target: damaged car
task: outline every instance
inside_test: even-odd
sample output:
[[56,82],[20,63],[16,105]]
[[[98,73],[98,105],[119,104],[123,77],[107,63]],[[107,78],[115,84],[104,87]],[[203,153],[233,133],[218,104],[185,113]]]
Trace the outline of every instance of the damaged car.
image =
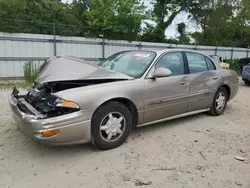
[[234,71],[223,69],[208,56],[194,51],[175,49],[167,49],[165,50],[131,50],[119,52],[112,55],[105,60],[96,65],[74,57],[53,57],[45,61],[41,67],[39,75],[31,89],[24,93],[15,88],[10,96],[9,101],[13,116],[18,126],[25,134],[38,141],[48,145],[64,145],[86,143],[91,143],[103,150],[115,148],[124,143],[133,128],[161,122],[208,111],[212,116],[219,116],[225,111],[228,101],[235,97],[238,91],[238,76]]

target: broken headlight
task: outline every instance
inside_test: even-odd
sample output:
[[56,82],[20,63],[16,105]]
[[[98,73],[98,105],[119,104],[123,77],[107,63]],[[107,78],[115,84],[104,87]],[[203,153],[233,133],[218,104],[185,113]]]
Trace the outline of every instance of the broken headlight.
[[58,99],[55,100],[55,106],[58,107],[69,108],[76,109],[80,109],[79,105],[75,102],[74,101],[66,100],[58,98]]

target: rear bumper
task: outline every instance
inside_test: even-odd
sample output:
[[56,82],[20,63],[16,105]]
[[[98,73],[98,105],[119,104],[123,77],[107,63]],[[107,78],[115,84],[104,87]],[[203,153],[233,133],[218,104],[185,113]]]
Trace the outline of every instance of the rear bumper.
[[[80,111],[65,115],[52,118],[43,119],[39,118],[39,115],[33,115],[27,114],[23,112],[19,109],[17,105],[18,101],[12,94],[9,98],[9,103],[13,114],[13,118],[16,122],[18,127],[27,135],[32,138],[47,145],[65,145],[83,143],[89,143],[91,140],[91,129],[90,131],[91,124],[91,120],[92,112],[88,111]],[[52,130],[59,130],[58,134],[50,137],[46,137],[42,136],[41,132],[48,131]],[[34,114],[40,113],[37,110]]]
[[243,70],[242,75],[242,80],[246,81],[250,81],[250,71],[247,71]]
[[228,100],[232,100],[237,94],[239,90],[239,83],[235,84],[230,86],[231,91],[230,92],[230,99]]

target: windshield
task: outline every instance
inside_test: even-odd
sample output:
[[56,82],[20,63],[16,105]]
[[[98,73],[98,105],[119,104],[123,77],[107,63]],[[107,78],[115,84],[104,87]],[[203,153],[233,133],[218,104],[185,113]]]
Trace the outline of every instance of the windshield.
[[132,77],[137,78],[141,77],[153,60],[156,54],[154,52],[144,51],[128,51],[124,52],[120,52],[110,56],[104,61],[98,65],[106,69],[111,70],[125,74]]

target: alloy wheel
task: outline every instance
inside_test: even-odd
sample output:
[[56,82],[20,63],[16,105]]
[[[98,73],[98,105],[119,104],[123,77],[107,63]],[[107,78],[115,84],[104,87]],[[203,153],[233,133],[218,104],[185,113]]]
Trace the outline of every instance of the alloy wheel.
[[121,113],[117,112],[111,112],[105,116],[101,122],[100,127],[100,134],[103,140],[104,140],[107,142],[113,142],[117,140],[122,136],[125,129],[126,122],[124,117]]

